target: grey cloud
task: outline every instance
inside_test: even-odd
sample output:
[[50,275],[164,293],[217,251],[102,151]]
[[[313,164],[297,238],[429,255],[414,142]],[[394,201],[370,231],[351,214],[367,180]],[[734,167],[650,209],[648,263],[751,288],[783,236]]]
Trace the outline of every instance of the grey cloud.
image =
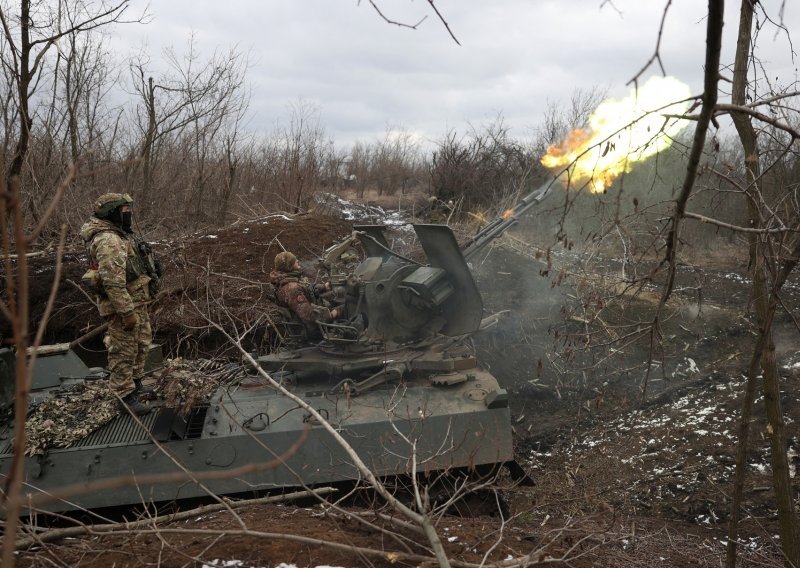
[[[479,124],[499,114],[519,132],[539,122],[548,101],[567,101],[577,89],[608,88],[613,96],[626,96],[626,84],[652,55],[665,2],[617,0],[614,4],[622,14],[596,0],[507,0],[499,3],[482,0],[438,0],[436,4],[462,45],[456,45],[424,1],[396,0],[376,2],[388,16],[409,23],[428,17],[416,31],[384,23],[367,2],[319,0],[285,0],[221,2],[214,0],[171,0],[152,4],[154,19],[149,26],[129,26],[120,31],[118,42],[122,50],[146,38],[155,59],[161,46],[173,44],[181,50],[191,29],[204,53],[233,45],[250,52],[253,65],[248,77],[253,86],[253,126],[264,131],[286,116],[287,105],[301,98],[320,105],[322,124],[337,143],[348,144],[359,138],[369,141],[382,137],[389,123],[438,137],[449,128],[465,129],[468,123]],[[692,0],[672,0],[660,52],[667,71],[690,84],[694,93],[701,92],[706,4]],[[782,77],[797,77],[788,55],[788,42],[779,36],[775,41],[763,39],[765,55],[783,66]],[[731,42],[736,29],[735,10],[727,10],[725,58],[732,59]],[[787,25],[798,28],[796,7],[789,5],[786,13]],[[765,8],[776,14],[780,0],[764,0]],[[134,0],[135,7],[144,6],[144,0]],[[660,72],[656,66],[647,75]]]

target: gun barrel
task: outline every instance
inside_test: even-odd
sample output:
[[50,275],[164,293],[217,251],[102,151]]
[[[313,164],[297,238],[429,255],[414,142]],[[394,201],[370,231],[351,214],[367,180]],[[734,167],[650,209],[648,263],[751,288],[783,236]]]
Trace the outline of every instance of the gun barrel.
[[461,248],[465,260],[469,260],[493,240],[502,234],[512,226],[518,222],[520,216],[532,207],[541,203],[549,193],[557,177],[553,177],[524,197],[511,209],[501,216],[495,219],[464,243]]

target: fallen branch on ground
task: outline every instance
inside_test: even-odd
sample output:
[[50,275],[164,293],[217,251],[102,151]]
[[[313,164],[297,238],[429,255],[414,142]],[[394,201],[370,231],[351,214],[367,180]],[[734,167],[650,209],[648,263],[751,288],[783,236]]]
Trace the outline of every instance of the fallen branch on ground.
[[226,500],[227,506],[219,504],[212,504],[164,516],[148,518],[136,521],[96,525],[86,525],[48,530],[35,536],[17,540],[15,546],[17,550],[25,549],[29,547],[85,534],[110,533],[133,530],[151,525],[168,523],[223,510],[240,508],[255,505],[284,502],[315,496],[320,496],[335,493],[336,489],[328,487],[324,487],[313,490],[300,491],[287,494],[237,501]]

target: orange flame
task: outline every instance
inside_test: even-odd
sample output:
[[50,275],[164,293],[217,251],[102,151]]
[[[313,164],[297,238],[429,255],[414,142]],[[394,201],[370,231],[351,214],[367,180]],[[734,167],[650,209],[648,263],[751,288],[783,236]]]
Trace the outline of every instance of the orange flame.
[[502,214],[502,218],[505,219],[507,219],[513,216],[513,209],[508,209]]
[[620,174],[630,171],[634,163],[641,161],[669,147],[673,139],[690,122],[663,116],[684,114],[688,106],[690,95],[689,87],[673,77],[653,77],[637,90],[633,90],[627,98],[621,100],[609,99],[601,103],[589,118],[589,127],[585,129],[575,129],[559,144],[551,146],[541,162],[546,168],[558,168],[569,167],[572,180],[580,183],[588,181],[590,190],[596,193],[604,192]]

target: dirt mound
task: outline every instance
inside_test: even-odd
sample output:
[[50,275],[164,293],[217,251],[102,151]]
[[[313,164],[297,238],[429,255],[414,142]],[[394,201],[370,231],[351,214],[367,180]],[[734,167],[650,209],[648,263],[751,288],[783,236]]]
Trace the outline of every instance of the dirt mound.
[[228,333],[240,333],[246,329],[254,329],[253,342],[269,341],[269,330],[275,315],[269,278],[275,255],[284,250],[293,251],[303,264],[307,275],[313,279],[319,275],[315,262],[326,248],[348,235],[352,227],[351,223],[334,217],[307,215],[292,218],[284,215],[273,215],[261,219],[239,223],[215,232],[196,236],[165,246],[160,254],[165,274],[162,293],[152,312],[153,327],[171,348],[177,348],[178,343],[197,345],[197,354],[210,355],[219,338],[210,322],[221,324]]
[[[275,255],[283,250],[291,250],[301,259],[311,276],[315,275],[314,262],[324,249],[350,233],[353,222],[334,217],[307,214],[294,217],[279,214],[239,222],[224,229],[200,235],[192,235],[166,242],[155,242],[152,247],[161,260],[164,274],[161,291],[151,311],[155,340],[170,349],[202,356],[221,342],[220,335],[208,321],[221,322],[228,332],[235,333],[237,328],[269,326],[268,318],[273,308],[269,298],[269,275]],[[80,278],[86,268],[87,260],[83,251],[71,251],[64,255],[64,267],[52,316],[48,322],[45,343],[71,342],[103,323],[90,297],[80,285]],[[51,252],[29,258],[31,278],[31,330],[41,320],[55,274],[55,254]],[[4,338],[10,335],[8,324],[4,319],[0,332]],[[86,349],[97,349],[96,341],[88,343]]]

